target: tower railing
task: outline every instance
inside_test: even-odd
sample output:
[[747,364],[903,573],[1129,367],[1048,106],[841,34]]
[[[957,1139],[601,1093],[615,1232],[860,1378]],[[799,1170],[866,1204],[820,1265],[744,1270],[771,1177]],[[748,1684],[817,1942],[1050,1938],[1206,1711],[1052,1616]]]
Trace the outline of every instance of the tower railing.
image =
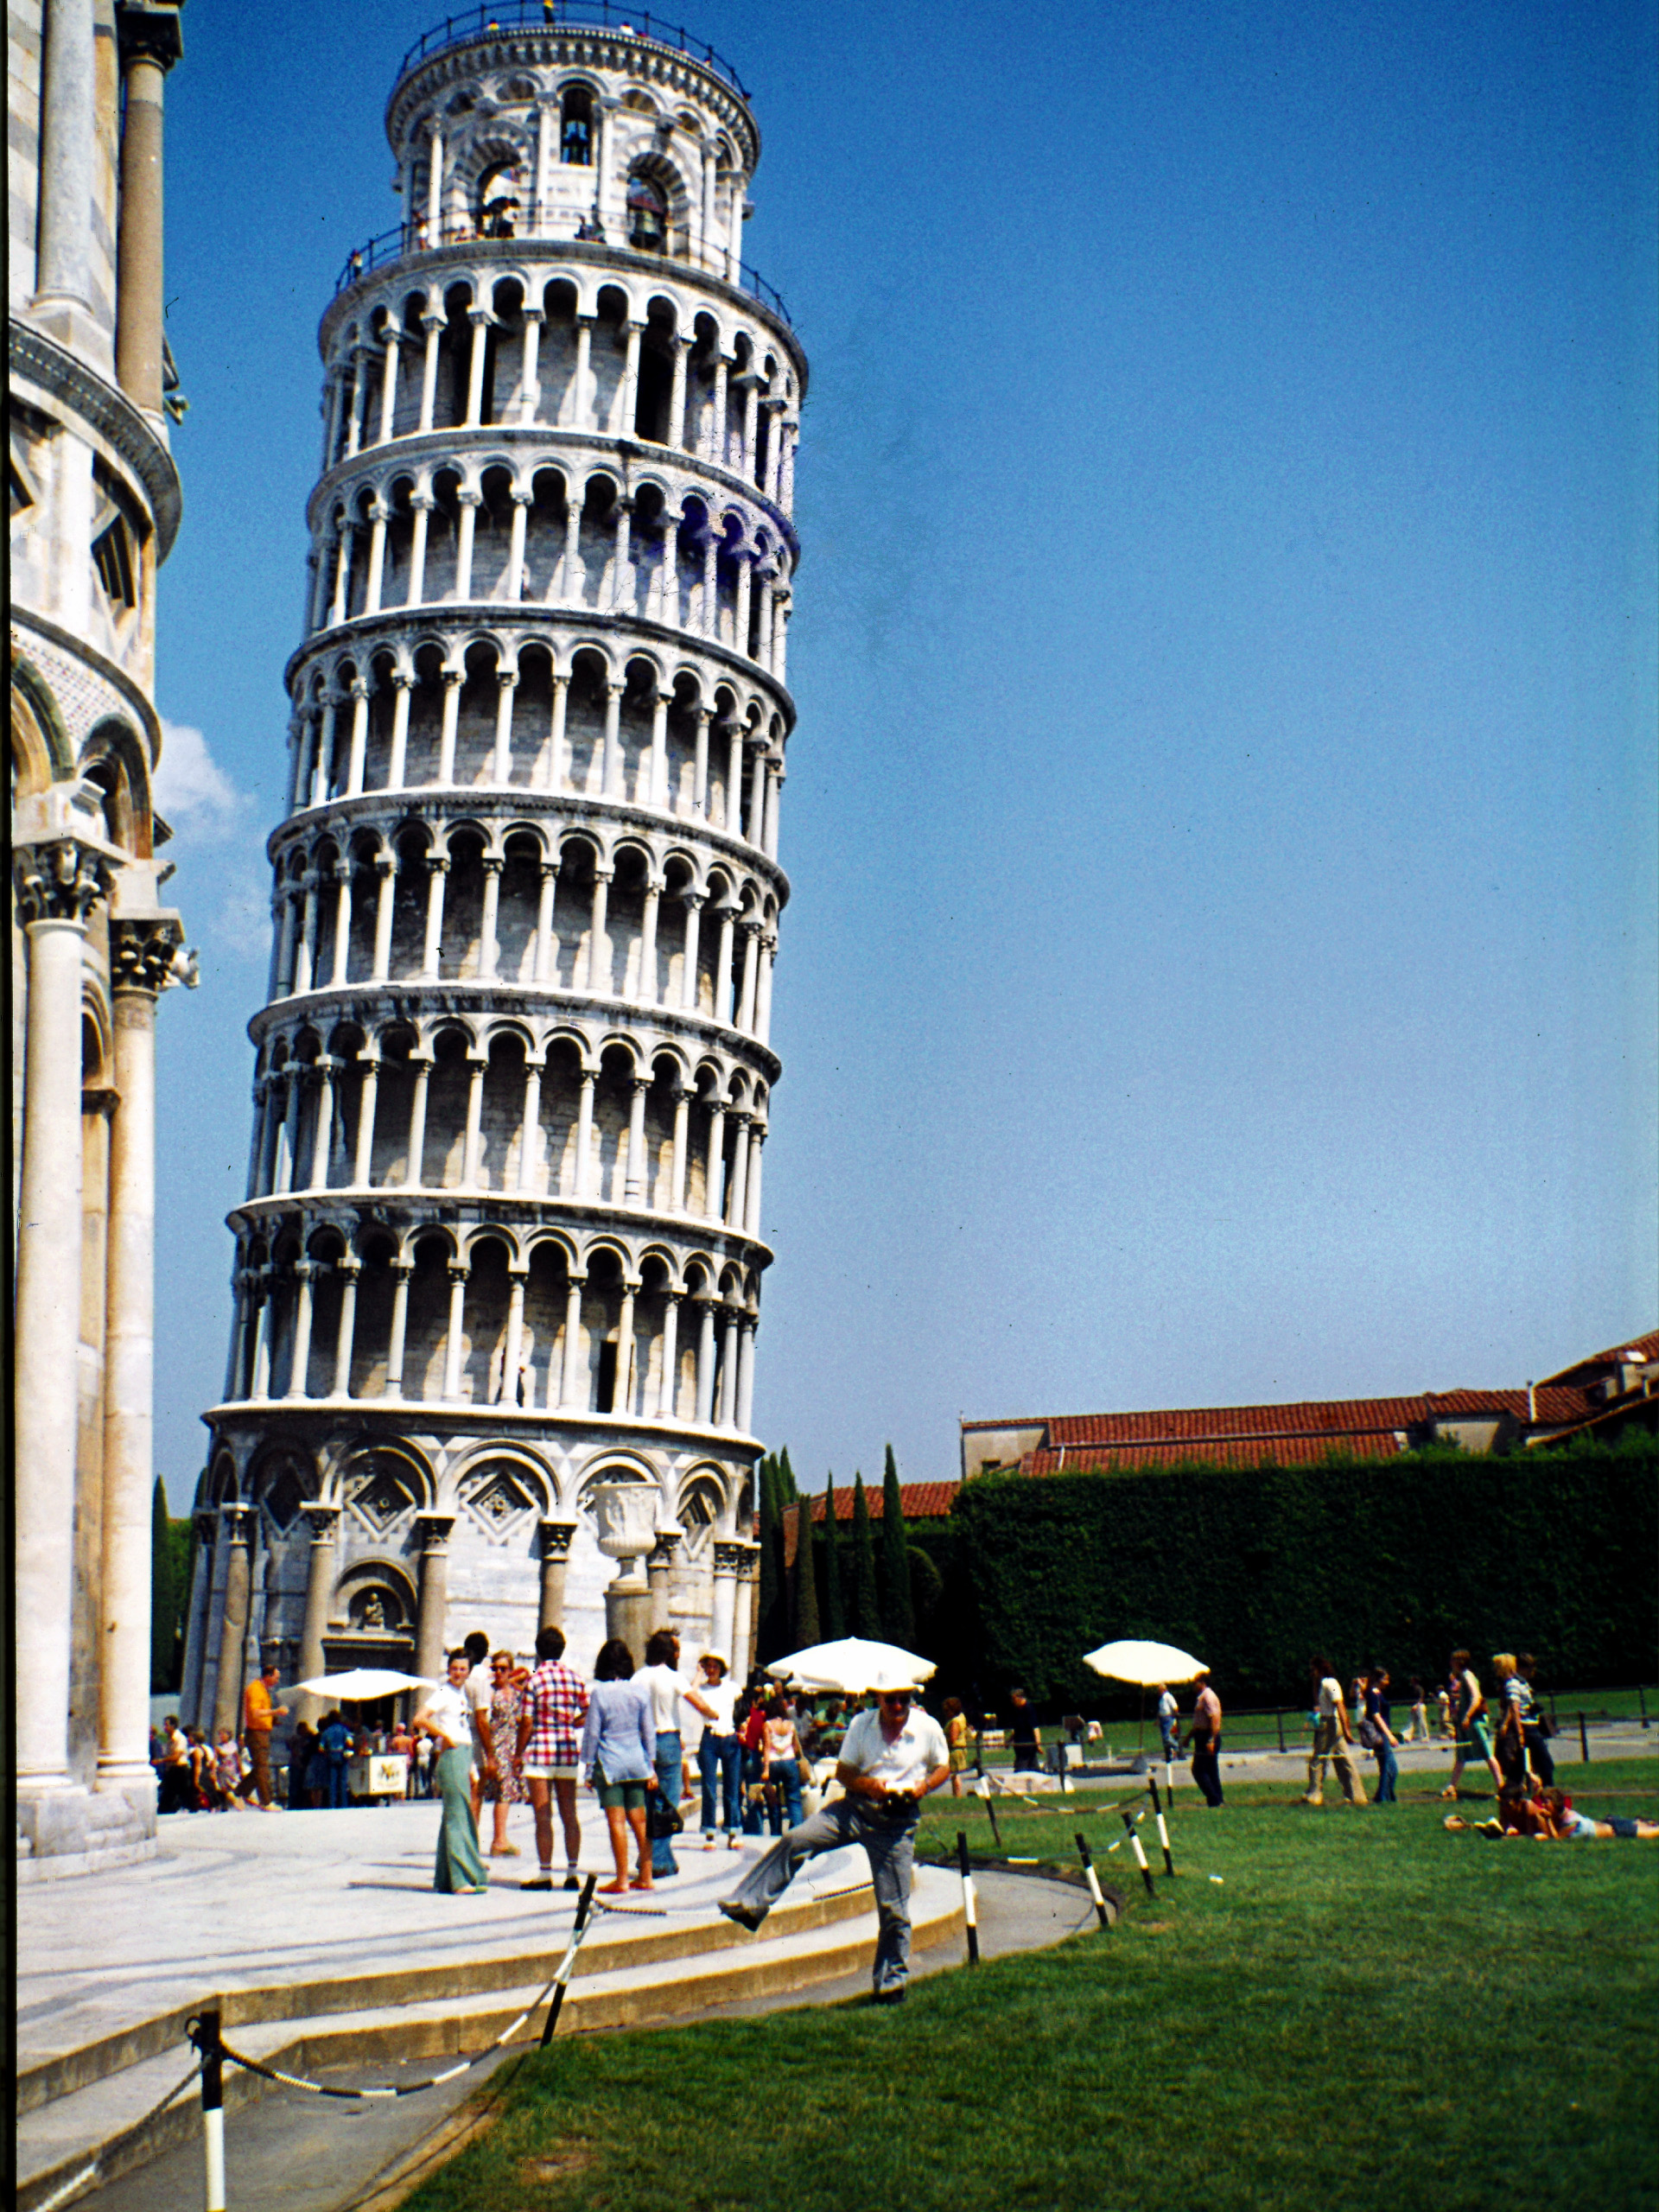
[[[528,219],[505,226],[498,219],[480,224],[465,217],[445,223],[436,240],[426,219],[399,225],[366,241],[346,256],[334,288],[337,295],[367,276],[402,259],[452,245],[506,239],[563,238],[574,243],[611,245],[588,216],[565,205],[531,207]],[[792,328],[792,319],[779,291],[747,263],[735,265],[724,251],[674,256],[611,246],[658,267],[697,269],[747,292]]]
[[400,79],[416,63],[453,47],[505,31],[526,29],[600,29],[617,31],[677,51],[714,70],[747,102],[749,95],[735,68],[709,44],[694,36],[684,26],[670,24],[650,14],[603,0],[505,0],[505,5],[481,5],[448,17],[419,39],[404,54],[398,71]]

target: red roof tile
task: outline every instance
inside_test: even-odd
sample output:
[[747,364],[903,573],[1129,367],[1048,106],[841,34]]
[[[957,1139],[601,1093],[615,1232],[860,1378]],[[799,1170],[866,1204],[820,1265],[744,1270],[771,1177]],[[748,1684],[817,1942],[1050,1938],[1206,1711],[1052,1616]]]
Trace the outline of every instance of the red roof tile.
[[1193,1459],[1225,1466],[1293,1465],[1319,1464],[1335,1453],[1361,1459],[1389,1459],[1403,1449],[1395,1432],[1376,1431],[1313,1436],[1130,1443],[1115,1446],[1067,1446],[1063,1456],[1059,1450],[1039,1450],[1019,1462],[1021,1472],[1039,1475],[1103,1469],[1169,1466]]
[[[1300,1437],[1336,1439],[1413,1429],[1440,1417],[1507,1414],[1524,1422],[1529,1415],[1526,1389],[1491,1391],[1459,1390],[1403,1398],[1222,1408],[1175,1408],[1145,1412],[1052,1417],[1046,1425],[1051,1446],[1174,1445],[1207,1445],[1226,1440],[1287,1440]],[[1589,1409],[1586,1395],[1576,1389],[1540,1388],[1535,1395],[1535,1418],[1545,1424],[1577,1421]]]
[[[900,1484],[900,1502],[906,1522],[946,1518],[960,1484],[955,1481]],[[851,1485],[837,1484],[835,1493],[837,1526],[853,1519],[854,1495]],[[885,1499],[882,1486],[878,1484],[865,1489],[868,1513],[873,1522],[883,1518]],[[814,1494],[810,1501],[815,1521],[824,1520],[824,1494]]]
[[1622,1338],[1613,1346],[1574,1363],[1547,1379],[1550,1384],[1573,1383],[1581,1377],[1588,1381],[1602,1371],[1621,1363],[1621,1354],[1634,1350],[1648,1362],[1659,1361],[1659,1331]]

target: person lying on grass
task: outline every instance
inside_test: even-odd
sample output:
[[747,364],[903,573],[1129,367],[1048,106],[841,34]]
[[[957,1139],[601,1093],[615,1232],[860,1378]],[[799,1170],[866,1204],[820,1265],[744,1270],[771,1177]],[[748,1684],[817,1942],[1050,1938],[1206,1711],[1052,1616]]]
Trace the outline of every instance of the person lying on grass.
[[1550,1788],[1529,1798],[1507,1791],[1500,1801],[1500,1815],[1478,1823],[1470,1823],[1454,1813],[1445,1817],[1447,1830],[1476,1832],[1489,1837],[1544,1840],[1659,1840],[1659,1823],[1618,1816],[1601,1820],[1574,1809],[1570,1796],[1558,1788]]

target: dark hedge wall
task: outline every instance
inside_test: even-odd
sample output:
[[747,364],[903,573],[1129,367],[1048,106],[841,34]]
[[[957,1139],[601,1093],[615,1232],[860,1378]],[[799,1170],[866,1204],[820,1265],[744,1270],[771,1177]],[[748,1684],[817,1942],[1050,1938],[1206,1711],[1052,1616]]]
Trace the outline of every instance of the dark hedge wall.
[[1529,1649],[1540,1657],[1541,1683],[1575,1688],[1654,1679],[1659,1631],[1659,1440],[1648,1436],[1618,1447],[1479,1458],[1437,1450],[1379,1463],[1240,1471],[1199,1465],[1149,1471],[976,1478],[956,1497],[947,1584],[950,1618],[935,1638],[942,1677],[992,1703],[1019,1681],[1045,1708],[1103,1707],[1117,1701],[1109,1686],[1081,1664],[1082,1653],[1121,1637],[1169,1642],[1209,1661],[1223,1701],[1243,1707],[1302,1702],[1309,1655],[1324,1650],[1344,1681],[1368,1655],[1389,1666],[1397,1686],[1413,1673],[1438,1680],[1454,1644],[1467,1644],[1482,1669],[1493,1649]]

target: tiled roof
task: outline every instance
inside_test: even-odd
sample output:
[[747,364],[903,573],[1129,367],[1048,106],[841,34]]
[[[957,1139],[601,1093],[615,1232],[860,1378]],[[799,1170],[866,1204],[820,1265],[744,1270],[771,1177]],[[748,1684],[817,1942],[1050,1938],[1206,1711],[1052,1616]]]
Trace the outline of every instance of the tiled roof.
[[[1312,1402],[1246,1407],[1183,1408],[1131,1413],[1052,1417],[1047,1424],[1049,1445],[1067,1447],[1069,1465],[1073,1446],[1206,1445],[1229,1440],[1343,1439],[1417,1429],[1438,1419],[1507,1414],[1525,1423],[1529,1411],[1525,1389],[1492,1391],[1459,1390],[1408,1397],[1340,1402]],[[1535,1419],[1545,1425],[1576,1421],[1589,1409],[1585,1393],[1576,1389],[1541,1388],[1535,1394]]]
[[1039,1450],[1020,1461],[1020,1471],[1035,1475],[1103,1469],[1167,1466],[1194,1459],[1225,1466],[1292,1465],[1319,1464],[1335,1452],[1361,1459],[1392,1458],[1403,1448],[1395,1432],[1372,1431],[1312,1436],[1243,1439],[1067,1447],[1063,1459],[1059,1450]]
[[1637,1352],[1648,1362],[1659,1361],[1659,1331],[1622,1338],[1613,1346],[1575,1363],[1547,1379],[1549,1383],[1575,1382],[1580,1378],[1588,1380],[1622,1363],[1622,1354],[1630,1351]]
[[[900,1484],[901,1506],[906,1522],[946,1518],[960,1484],[955,1481]],[[837,1525],[852,1521],[854,1507],[853,1486],[837,1483],[835,1492]],[[881,1484],[868,1485],[865,1493],[868,1512],[872,1522],[883,1518],[885,1498]],[[815,1494],[810,1500],[814,1520],[824,1519],[825,1503],[823,1494]]]

